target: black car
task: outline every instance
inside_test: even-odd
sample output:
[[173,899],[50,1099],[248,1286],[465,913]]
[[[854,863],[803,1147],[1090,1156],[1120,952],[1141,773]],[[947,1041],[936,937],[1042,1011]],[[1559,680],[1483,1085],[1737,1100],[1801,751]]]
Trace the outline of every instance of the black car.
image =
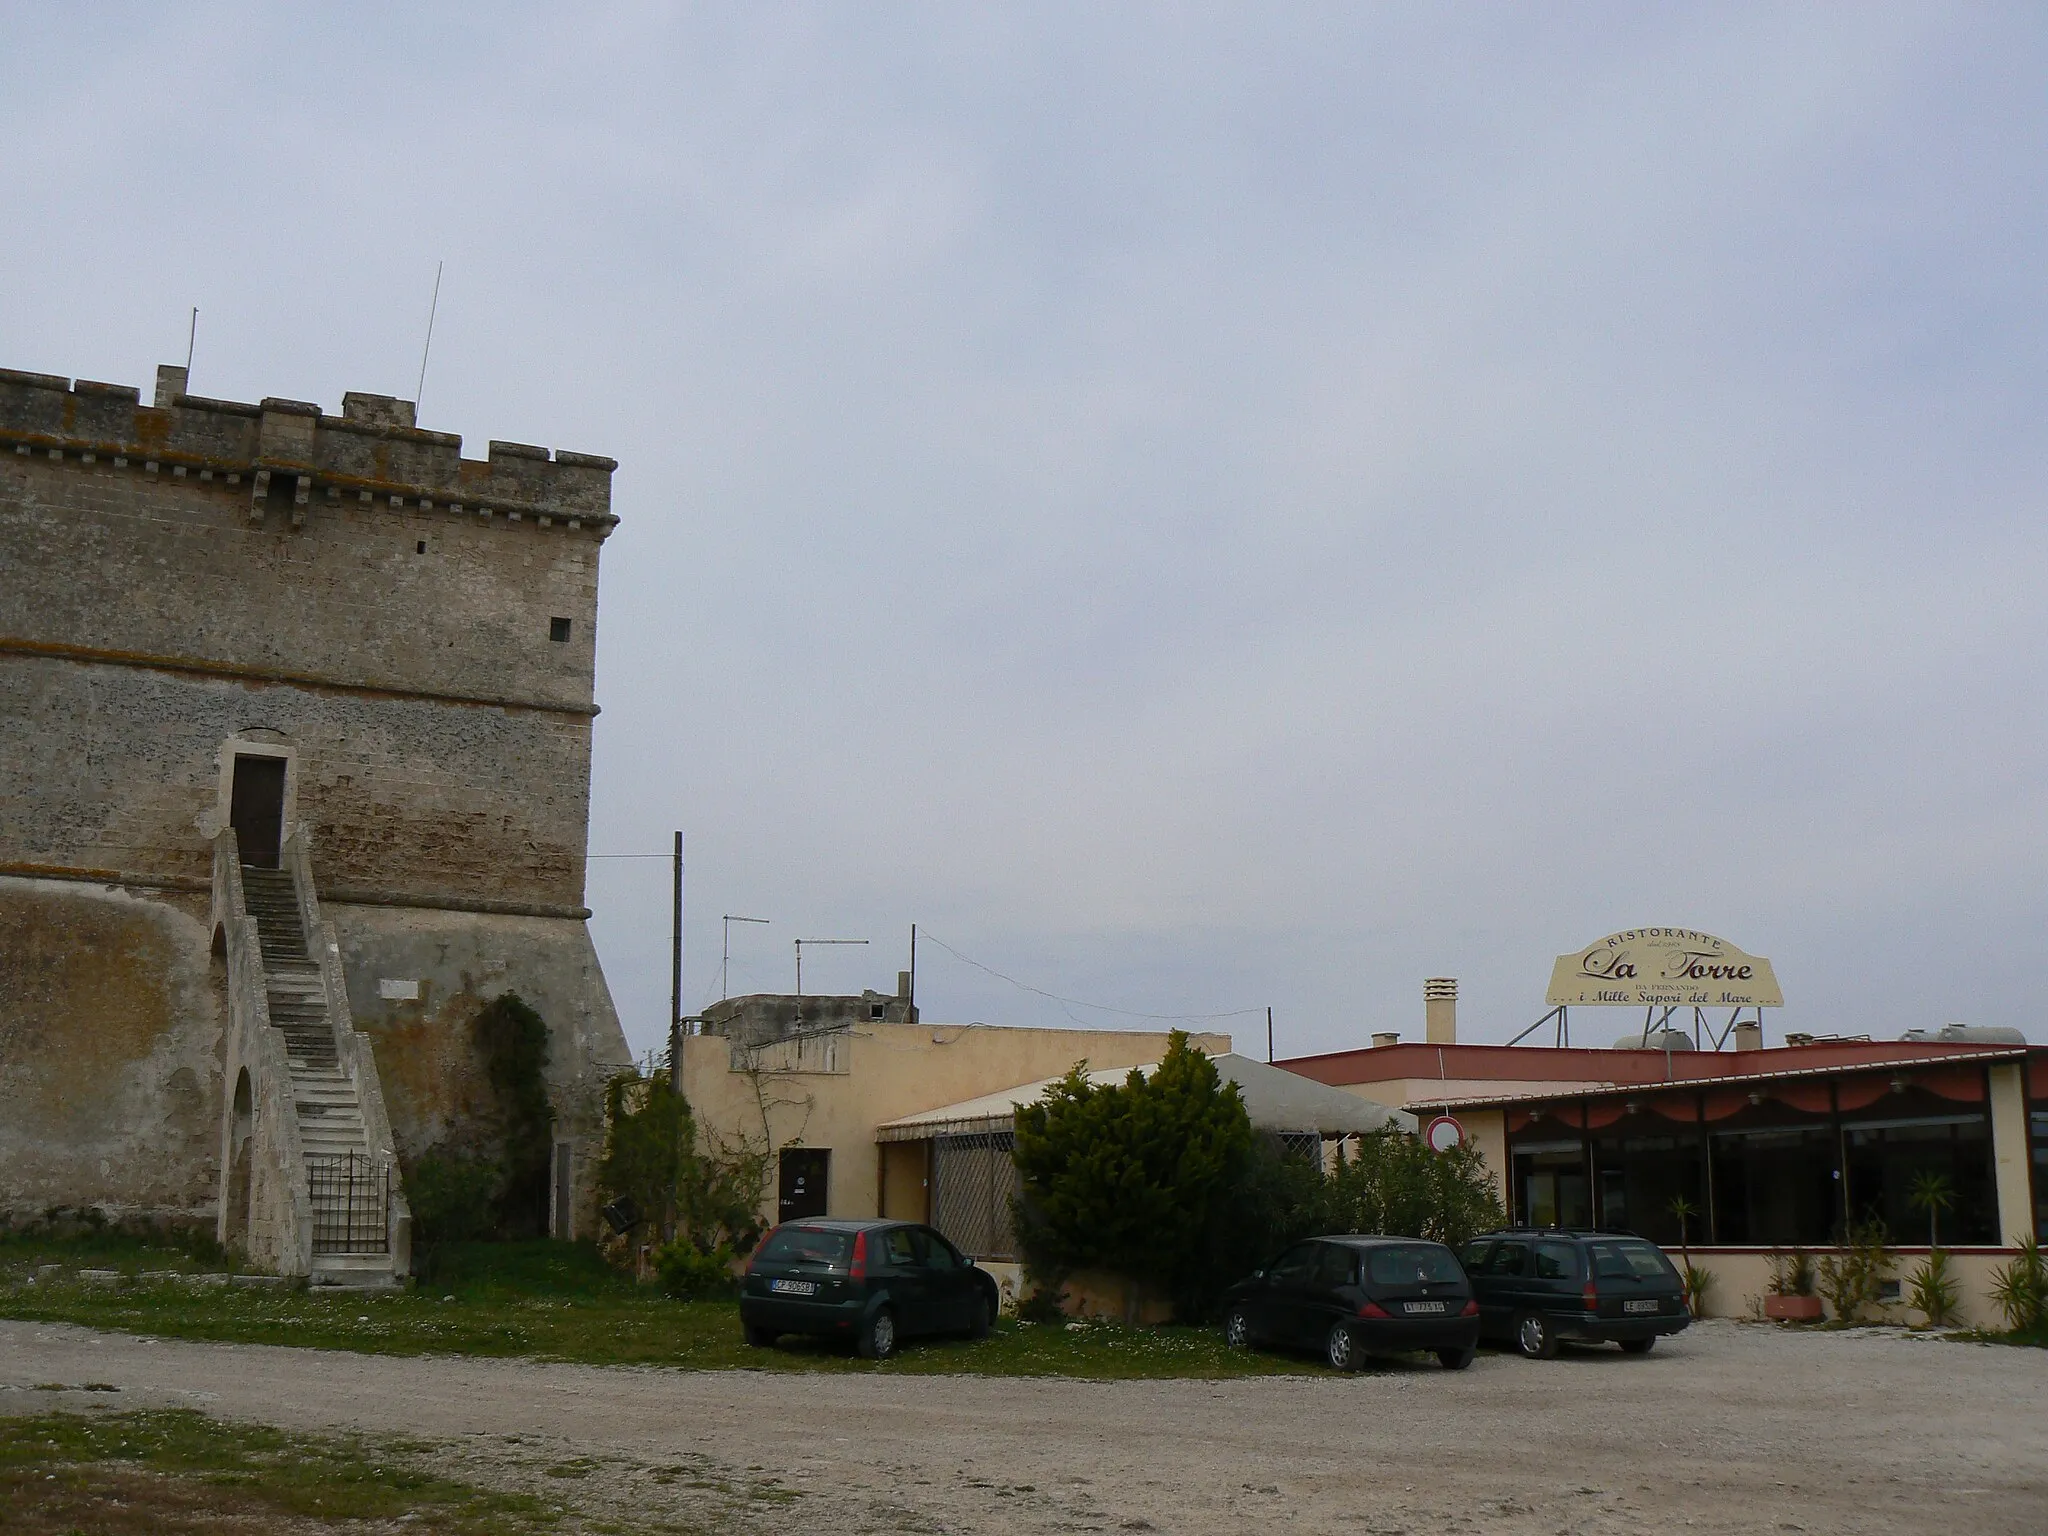
[[1691,1321],[1679,1275],[1658,1245],[1627,1233],[1516,1228],[1484,1235],[1467,1244],[1461,1256],[1479,1303],[1482,1334],[1489,1339],[1513,1343],[1528,1358],[1553,1358],[1561,1343],[1615,1342],[1628,1354],[1648,1354],[1658,1338],[1683,1331]]
[[1474,1358],[1480,1323],[1473,1291],[1453,1252],[1439,1243],[1417,1239],[1348,1235],[1313,1239],[1297,1244],[1225,1294],[1225,1341],[1236,1349],[1263,1343],[1322,1350],[1332,1368],[1356,1370],[1369,1356],[1431,1350],[1446,1369],[1464,1369]]
[[754,1251],[742,1282],[740,1313],[747,1344],[767,1348],[783,1333],[796,1333],[849,1340],[868,1359],[891,1356],[901,1339],[918,1334],[958,1333],[978,1339],[987,1335],[997,1314],[999,1294],[995,1281],[934,1230],[921,1225],[879,1220],[806,1219],[773,1228]]

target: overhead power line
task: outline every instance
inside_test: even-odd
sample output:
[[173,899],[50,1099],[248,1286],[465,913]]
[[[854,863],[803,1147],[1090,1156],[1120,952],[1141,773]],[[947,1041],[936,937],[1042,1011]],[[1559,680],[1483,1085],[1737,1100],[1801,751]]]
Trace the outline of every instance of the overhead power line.
[[1020,980],[970,957],[934,935],[927,929],[920,927],[918,936],[937,945],[959,961],[1022,990],[1068,1008],[1075,1007],[1127,1017],[1162,1022],[1203,1022],[1253,1015],[1263,1012],[1262,1006],[1206,1013],[1152,1013],[1092,1003],[1063,996]]

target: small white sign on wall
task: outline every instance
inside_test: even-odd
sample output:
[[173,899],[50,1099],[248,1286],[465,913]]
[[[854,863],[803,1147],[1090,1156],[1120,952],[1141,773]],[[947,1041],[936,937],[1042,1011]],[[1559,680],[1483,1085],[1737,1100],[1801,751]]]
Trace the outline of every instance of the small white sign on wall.
[[379,994],[382,999],[396,1001],[418,1001],[420,994],[420,985],[418,979],[381,978],[379,982]]

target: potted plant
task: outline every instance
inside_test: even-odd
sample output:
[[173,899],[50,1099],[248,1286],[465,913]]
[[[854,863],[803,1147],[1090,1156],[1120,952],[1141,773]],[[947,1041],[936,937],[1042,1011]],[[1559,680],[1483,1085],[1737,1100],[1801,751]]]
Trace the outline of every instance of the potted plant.
[[1770,1256],[1771,1274],[1764,1302],[1764,1314],[1767,1319],[1780,1322],[1818,1322],[1824,1314],[1821,1299],[1815,1292],[1815,1272],[1812,1257],[1802,1249],[1795,1248],[1789,1253],[1774,1249]]

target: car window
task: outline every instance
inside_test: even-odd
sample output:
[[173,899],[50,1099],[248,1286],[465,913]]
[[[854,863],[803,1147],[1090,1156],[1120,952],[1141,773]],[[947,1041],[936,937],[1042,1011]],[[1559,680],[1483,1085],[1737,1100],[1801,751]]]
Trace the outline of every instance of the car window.
[[1489,1275],[1507,1277],[1519,1276],[1523,1273],[1529,1246],[1524,1242],[1504,1241],[1495,1246],[1487,1271]]
[[907,1228],[895,1228],[884,1233],[883,1246],[886,1261],[893,1266],[911,1266],[919,1262],[912,1239],[911,1231]]
[[1578,1276],[1578,1261],[1576,1247],[1568,1242],[1545,1240],[1536,1245],[1534,1274],[1536,1278],[1571,1280]]
[[1375,1285],[1400,1286],[1440,1282],[1461,1281],[1464,1277],[1456,1259],[1447,1249],[1435,1243],[1377,1247],[1369,1251],[1368,1273]]
[[1315,1267],[1319,1244],[1303,1243],[1287,1251],[1269,1267],[1268,1276],[1274,1280],[1291,1282],[1305,1280]]
[[1338,1244],[1323,1244],[1317,1257],[1312,1284],[1321,1289],[1333,1289],[1354,1284],[1357,1273],[1357,1257],[1353,1250]]
[[961,1267],[962,1261],[946,1240],[934,1232],[924,1229],[917,1229],[916,1236],[924,1252],[924,1261],[927,1267],[938,1270],[954,1270]]
[[1633,1278],[1647,1280],[1675,1280],[1677,1275],[1667,1258],[1655,1245],[1641,1239],[1603,1242],[1590,1245],[1589,1250],[1594,1262],[1596,1276],[1603,1278]]
[[772,1263],[816,1265],[831,1268],[844,1266],[848,1261],[852,1245],[851,1235],[842,1231],[829,1231],[792,1224],[776,1227],[759,1249],[759,1259]]
[[1467,1271],[1472,1274],[1486,1273],[1486,1261],[1491,1245],[1490,1240],[1477,1240],[1467,1245],[1461,1255],[1462,1262]]

